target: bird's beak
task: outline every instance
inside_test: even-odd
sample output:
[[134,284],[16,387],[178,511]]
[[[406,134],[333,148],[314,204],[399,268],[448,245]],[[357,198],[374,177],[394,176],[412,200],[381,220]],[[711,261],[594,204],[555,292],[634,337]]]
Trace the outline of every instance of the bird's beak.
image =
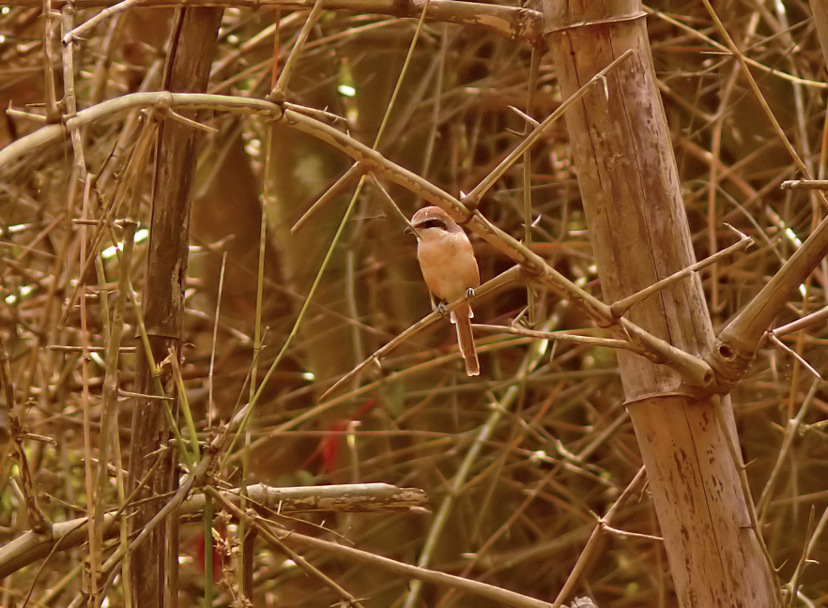
[[407,235],[411,235],[414,234],[414,230],[412,226],[408,225],[403,231],[403,233]]

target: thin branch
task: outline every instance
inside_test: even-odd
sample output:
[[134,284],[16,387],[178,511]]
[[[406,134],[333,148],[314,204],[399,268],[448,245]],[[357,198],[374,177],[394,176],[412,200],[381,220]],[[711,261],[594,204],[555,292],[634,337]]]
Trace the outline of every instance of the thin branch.
[[740,240],[723,250],[719,251],[705,259],[681,270],[645,288],[640,291],[614,303],[609,307],[615,316],[620,317],[628,311],[635,304],[702,269],[714,264],[720,260],[731,255],[737,251],[749,248],[754,244],[753,239],[728,226],[740,235]]
[[[321,396],[320,400],[324,401],[357,376],[372,364],[377,364],[393,350],[442,318],[442,316],[437,310],[430,314],[408,328],[375,352],[342,377]],[[522,271],[519,266],[515,266],[504,272],[475,289],[475,294],[471,300],[475,300],[510,284],[518,280]],[[460,306],[466,304],[469,300],[464,297],[449,303],[445,308],[446,314]]]
[[461,199],[463,204],[470,210],[476,209],[479,205],[482,198],[513,164],[526,154],[534,144],[538,142],[553,123],[560,119],[567,110],[589,92],[594,85],[602,83],[605,76],[633,54],[633,49],[628,49],[589,80],[574,94],[565,100],[517,146],[469,193]]
[[237,506],[223,498],[221,494],[211,488],[207,488],[207,492],[248,527],[256,529],[260,537],[271,543],[279,551],[285,555],[307,574],[309,578],[316,581],[329,588],[336,594],[342,597],[346,606],[355,606],[359,608],[364,607],[354,596],[299,554],[294,551],[284,543],[282,538],[272,532],[268,526],[264,525],[258,517],[252,517]]
[[[399,18],[415,18],[421,16],[427,4],[426,18],[431,22],[441,22],[459,24],[481,28],[497,33],[510,39],[534,46],[542,46],[543,17],[541,12],[528,8],[477,3],[453,0],[408,0],[404,3],[386,0],[324,0],[324,8],[328,11],[345,10],[356,13],[369,13],[395,16]],[[236,9],[300,11],[312,9],[315,0],[137,0],[132,7],[194,7],[198,6],[231,7]],[[105,7],[112,11],[107,17],[113,16],[123,9],[115,10],[120,5],[109,0],[52,0],[52,7],[58,9],[70,3],[81,9]],[[41,7],[41,0],[8,0],[4,5],[15,6]],[[81,33],[75,33],[72,38],[77,38]]]
[[[651,360],[673,366],[697,392],[714,388],[714,377],[707,363],[672,346],[664,340],[651,335],[625,318],[615,319],[609,307],[554,269],[542,258],[508,234],[496,227],[478,212],[471,215],[460,201],[416,174],[391,162],[375,150],[356,141],[345,133],[302,114],[262,100],[214,95],[159,92],[133,94],[101,103],[81,112],[66,121],[65,128],[69,131],[109,115],[144,106],[177,107],[193,109],[208,108],[254,114],[270,120],[282,120],[289,126],[313,136],[340,150],[363,165],[367,171],[373,171],[443,209],[517,263],[533,278],[551,288],[555,293],[576,303],[600,326],[606,327],[617,324],[647,351]],[[0,167],[40,146],[65,136],[64,127],[50,124],[0,150]]]
[[645,351],[625,340],[592,337],[560,332],[548,332],[533,330],[514,324],[507,326],[501,325],[473,324],[475,330],[494,333],[506,333],[553,341],[567,342],[598,347],[625,349],[644,356]]
[[605,527],[611,523],[620,509],[634,493],[638,492],[643,488],[646,481],[646,473],[645,468],[641,467],[636,475],[605,515],[600,518],[578,559],[573,567],[567,580],[562,587],[552,607],[557,608],[563,605],[563,601],[571,594],[580,576],[596,549]]
[[780,185],[781,190],[828,190],[828,180],[812,179],[798,179],[796,180],[789,180],[783,181]]
[[[247,485],[247,497],[261,506],[284,515],[290,515],[316,511],[339,512],[396,512],[427,513],[428,497],[422,490],[415,488],[404,488],[382,483],[319,486],[291,487],[273,487],[262,484]],[[0,548],[0,576],[6,577],[54,551],[63,551],[82,545],[87,539],[88,517],[52,524],[49,534],[45,535],[32,531],[26,532]],[[123,508],[106,512],[103,516],[101,528],[105,539],[113,538],[119,534]],[[204,509],[205,499],[202,493],[195,493],[181,503],[177,514],[182,516],[198,514]],[[221,495],[234,504],[241,504],[241,489],[220,490]]]

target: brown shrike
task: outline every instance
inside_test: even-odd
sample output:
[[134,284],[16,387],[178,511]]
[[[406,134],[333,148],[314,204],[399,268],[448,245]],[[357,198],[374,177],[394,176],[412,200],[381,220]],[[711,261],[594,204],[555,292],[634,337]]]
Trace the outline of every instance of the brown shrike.
[[[425,282],[431,294],[446,302],[473,295],[474,288],[480,285],[479,271],[472,245],[462,228],[441,208],[433,206],[418,210],[411,219],[418,241],[418,259]],[[470,320],[473,316],[472,310],[467,303],[451,311],[451,321],[456,327],[459,347],[465,361],[467,375],[474,376],[479,375],[479,364],[474,343]]]

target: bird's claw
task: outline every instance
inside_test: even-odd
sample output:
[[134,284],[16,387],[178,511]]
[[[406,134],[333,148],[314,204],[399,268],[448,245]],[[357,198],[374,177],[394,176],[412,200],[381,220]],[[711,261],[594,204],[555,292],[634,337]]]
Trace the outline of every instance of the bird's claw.
[[443,317],[444,317],[448,314],[447,305],[446,303],[441,301],[437,306],[436,311]]
[[475,292],[474,288],[470,287],[466,290],[465,296],[467,300],[475,296]]

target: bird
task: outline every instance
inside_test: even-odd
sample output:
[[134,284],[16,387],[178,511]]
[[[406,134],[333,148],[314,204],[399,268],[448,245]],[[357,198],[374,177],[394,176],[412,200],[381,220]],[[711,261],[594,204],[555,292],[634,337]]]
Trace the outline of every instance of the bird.
[[[445,304],[463,297],[469,298],[474,295],[474,289],[480,285],[479,269],[470,240],[462,228],[440,207],[430,206],[418,210],[411,218],[412,231],[410,227],[405,230],[414,233],[418,241],[418,260],[424,280],[431,294],[442,301],[438,309],[443,309]],[[451,311],[450,318],[456,329],[459,348],[465,362],[467,376],[477,376],[480,372],[470,321],[474,314],[467,302]]]

